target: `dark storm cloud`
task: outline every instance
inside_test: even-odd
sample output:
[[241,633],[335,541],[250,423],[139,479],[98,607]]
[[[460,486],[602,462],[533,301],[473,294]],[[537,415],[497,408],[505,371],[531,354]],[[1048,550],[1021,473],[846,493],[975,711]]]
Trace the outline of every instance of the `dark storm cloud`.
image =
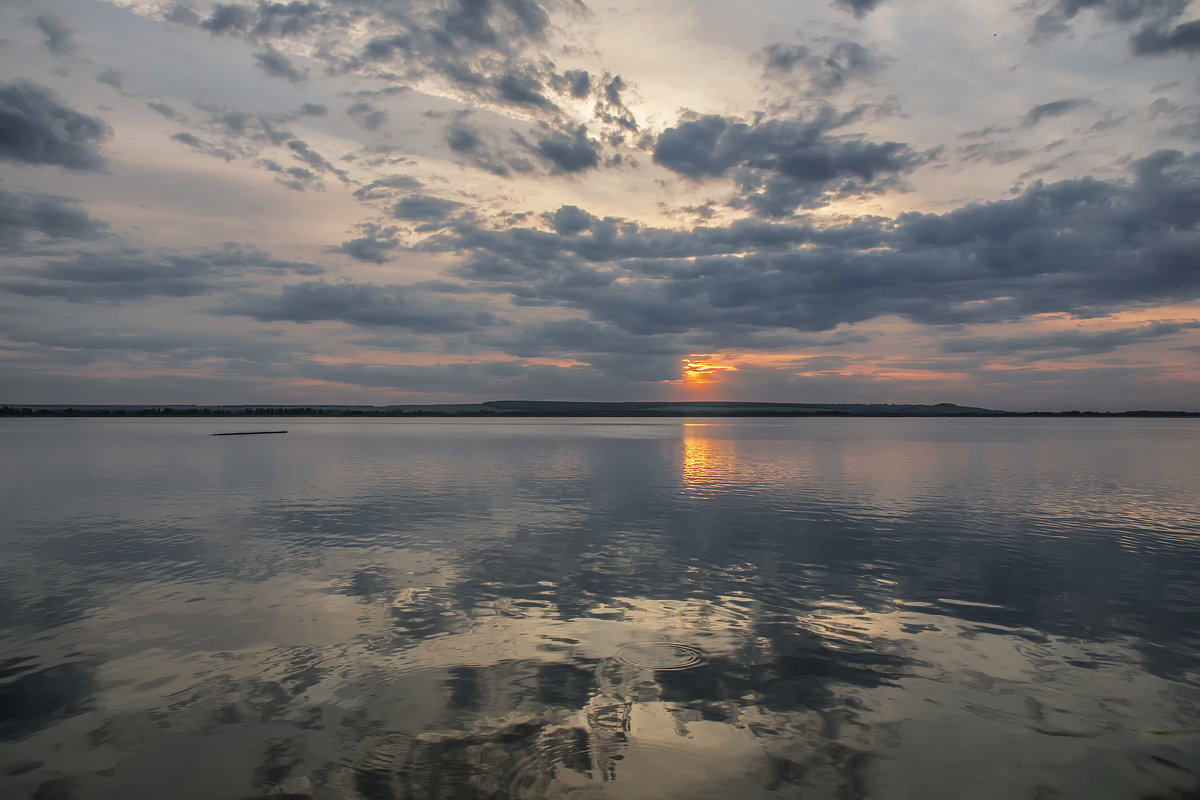
[[[796,148],[791,140],[775,144],[770,131],[754,138],[755,129],[750,125],[722,117],[710,115],[666,129],[658,138],[654,151],[654,162],[695,180],[722,176],[735,167],[762,153],[769,157],[781,151]],[[771,121],[765,124],[786,134],[785,127],[796,127],[795,135],[790,138],[801,144],[821,138],[826,125],[811,125]]]
[[1148,26],[1137,33],[1131,40],[1132,51],[1138,55],[1162,55],[1177,51],[1189,54],[1200,53],[1200,20],[1194,20],[1172,27],[1160,27]]
[[51,325],[40,326],[36,323],[25,322],[21,325],[11,324],[0,326],[3,336],[11,341],[40,346],[42,359],[62,363],[85,364],[99,361],[142,360],[148,355],[158,356],[158,363],[167,366],[195,366],[194,361],[214,358],[259,365],[310,353],[311,348],[291,337],[265,335],[251,338],[241,334],[190,330],[185,332],[131,327],[104,328]]
[[269,46],[267,49],[254,55],[255,60],[259,67],[269,76],[284,79],[292,83],[300,83],[307,79],[306,73],[294,67],[288,58]]
[[[255,113],[213,104],[197,104],[197,108],[205,113],[205,119],[192,127],[204,136],[190,131],[177,132],[171,138],[200,152],[229,161],[244,159],[256,166],[275,173],[277,182],[290,189],[302,191],[308,188],[323,188],[323,177],[332,174],[345,184],[350,182],[348,174],[296,136],[287,126],[300,115],[328,112],[323,105],[306,104],[297,112],[286,114]],[[188,122],[167,105],[151,103],[151,108],[181,122]],[[304,166],[281,167],[280,161],[289,155]]]
[[562,206],[549,216],[552,226],[557,234],[568,236],[578,234],[589,229],[596,220],[592,215],[574,206]]
[[615,326],[583,319],[542,321],[510,331],[492,332],[483,339],[487,344],[500,348],[503,352],[525,358],[567,354],[583,362],[591,363],[591,357],[596,354],[651,356],[670,356],[672,360],[670,372],[666,377],[673,378],[678,374],[678,357],[684,348],[676,339],[668,336],[635,336]]
[[610,104],[616,106],[622,106],[621,92],[625,87],[624,81],[620,75],[615,75],[604,85],[604,98]]
[[1031,126],[1047,118],[1061,116],[1075,109],[1088,104],[1088,100],[1081,98],[1068,98],[1033,106],[1022,118],[1022,125]]
[[319,28],[324,34],[347,33],[369,18],[377,34],[362,48],[361,57],[368,61],[384,61],[399,55],[456,56],[460,59],[478,53],[510,54],[518,42],[541,37],[549,22],[549,17],[539,5],[529,0],[454,0],[449,3],[405,3],[383,8],[369,0],[350,0],[328,5],[311,2],[262,2],[252,4],[219,4],[213,7],[210,16],[202,21],[193,13],[179,7],[168,13],[168,19],[185,24],[196,24],[216,35],[243,35],[252,39],[297,38]]
[[1024,158],[1034,153],[1030,149],[1016,146],[1010,141],[991,141],[987,142],[978,142],[958,148],[959,153],[965,161],[986,161],[992,164],[1000,165]]
[[502,74],[498,75],[492,80],[500,98],[512,104],[519,105],[530,105],[549,109],[553,105],[544,94],[544,88],[539,77],[530,70],[512,69]]
[[31,83],[18,82],[0,85],[0,158],[32,164],[55,165],[76,170],[102,170],[106,163],[97,146],[109,136],[109,128],[102,120],[75,111],[61,104],[51,91]]
[[381,286],[370,284],[308,282],[286,286],[278,295],[257,294],[241,297],[226,306],[225,313],[252,317],[261,321],[289,321],[303,323],[322,321],[339,321],[361,327],[387,327],[404,329],[417,333],[443,334],[465,332],[497,324],[499,320],[489,312],[468,310],[457,304],[451,304],[436,300],[411,287]]
[[207,113],[207,121],[215,130],[225,136],[259,144],[281,145],[294,138],[294,134],[288,129],[281,127],[290,121],[291,117],[283,115],[270,115],[247,112],[222,106],[200,105],[199,107]]
[[299,114],[306,116],[326,116],[328,112],[327,108],[324,104],[306,103],[302,105]]
[[356,103],[347,108],[347,114],[366,130],[373,131],[381,127],[388,119],[387,113],[364,101]]
[[73,199],[40,194],[20,194],[8,192],[0,188],[0,246],[12,255],[16,246],[22,243],[31,235],[39,234],[52,240],[72,239],[84,240],[97,238],[107,228],[107,224],[89,217]]
[[974,353],[981,352],[1009,355],[1025,353],[1023,361],[1032,361],[1070,357],[1088,354],[1104,354],[1129,345],[1175,335],[1187,330],[1200,329],[1200,321],[1154,321],[1139,326],[1102,331],[1065,330],[1050,333],[1011,337],[969,337],[944,340],[940,345],[944,353]]
[[201,27],[215,35],[239,34],[246,31],[252,26],[253,18],[251,9],[239,5],[227,4],[218,4],[213,7],[211,16],[199,24]]
[[882,0],[835,0],[834,5],[848,11],[858,18],[862,18],[882,3]]
[[782,43],[772,43],[763,49],[763,57],[767,71],[789,72],[798,65],[806,63],[810,53],[809,48],[798,45],[786,45]]
[[303,140],[292,140],[287,142],[288,149],[292,151],[294,157],[312,167],[319,172],[329,172],[335,174],[344,182],[348,180],[346,172],[336,167],[321,155],[313,150]]
[[495,2],[488,0],[457,0],[448,6],[441,16],[441,27],[433,30],[433,38],[451,47],[461,47],[467,44],[495,47],[515,34],[535,35],[540,34],[549,22],[548,17],[538,4],[525,0],[502,0]]
[[549,165],[552,174],[568,174],[582,172],[597,167],[599,163],[599,142],[588,138],[585,126],[581,125],[572,132],[551,132],[539,138],[535,144],[527,144],[528,149]]
[[445,41],[450,42],[454,40],[467,41],[483,45],[495,45],[499,36],[491,26],[489,17],[491,3],[486,0],[459,0],[449,7],[446,14],[443,29],[438,32]]
[[147,102],[147,107],[164,117],[170,119],[176,118],[176,112],[173,107],[165,103],[155,101]]
[[595,266],[614,262],[653,272],[655,262],[666,264],[746,252],[783,253],[802,245],[846,249],[868,249],[882,246],[886,240],[879,221],[869,220],[834,228],[820,228],[805,224],[776,224],[753,220],[740,221],[723,228],[698,226],[690,231],[645,228],[631,222],[614,218],[601,219],[572,206],[564,206],[547,216],[556,233],[514,226],[492,231],[467,220],[454,224],[447,233],[432,237],[421,249],[469,252],[480,259],[466,261],[462,268],[464,276],[488,280],[519,281],[540,277],[564,277],[577,270],[589,281],[608,282],[612,278],[594,274]]
[[845,123],[846,118],[827,109],[810,120],[771,120],[749,124],[724,117],[707,116],[664,130],[654,146],[653,161],[694,181],[732,174],[744,197],[740,202],[762,216],[778,217],[792,214],[797,207],[817,207],[837,198],[876,192],[893,184],[898,176],[927,161],[932,155],[918,153],[906,144],[895,142],[876,143],[849,137],[834,136],[829,132]]
[[398,52],[407,54],[411,49],[412,42],[410,37],[405,35],[396,35],[387,37],[377,37],[367,42],[362,51],[362,56],[367,62],[386,61],[395,57]]
[[586,70],[569,70],[561,74],[555,73],[550,76],[551,86],[557,91],[578,100],[587,98],[591,92],[591,80],[589,74]]
[[486,141],[480,129],[467,122],[470,113],[458,113],[445,130],[445,142],[452,151],[466,157],[478,167],[498,176],[506,176],[513,172],[523,173],[533,171],[533,165],[526,159],[500,153],[494,142]]
[[293,0],[287,3],[275,2],[259,2],[256,8],[257,16],[253,27],[250,32],[257,38],[268,38],[272,37],[285,38],[302,36],[319,27],[337,23],[346,19],[333,7],[323,7],[316,3]]
[[338,252],[346,254],[359,261],[380,264],[387,262],[391,258],[390,253],[398,247],[400,242],[396,235],[399,230],[395,227],[384,227],[370,222],[361,226],[363,236],[343,242],[337,248],[331,248],[331,252]]
[[1012,128],[1003,126],[991,126],[982,129],[967,131],[959,134],[957,138],[964,139],[982,139],[992,137],[997,134],[1006,133],[1012,133]]
[[[322,176],[331,173],[348,183],[347,175],[302,141],[294,138],[294,133],[285,126],[297,115],[252,113],[211,104],[198,104],[197,108],[205,112],[205,120],[195,125],[195,129],[204,133],[204,137],[189,131],[177,132],[171,138],[200,152],[231,162],[238,159],[246,159],[252,164],[276,174],[276,181],[287,188],[298,191],[323,187]],[[283,167],[279,162],[281,148],[305,166]],[[155,110],[181,122],[188,121],[163,104],[150,104]]]
[[1121,22],[1128,22],[1150,17],[1178,16],[1188,5],[1187,0],[1055,0],[1053,10],[1067,18],[1072,18],[1080,11],[1089,9],[1094,10],[1108,18]]
[[539,4],[530,0],[501,0],[501,4],[505,7],[519,20],[526,30],[532,34],[539,34],[549,25],[549,17]]
[[265,252],[229,243],[222,248],[192,254],[160,253],[133,250],[83,253],[69,259],[49,261],[39,267],[11,271],[23,278],[0,283],[0,289],[17,294],[36,297],[57,297],[78,302],[111,302],[156,296],[185,297],[208,294],[219,290],[224,282],[237,281],[248,275],[319,275],[325,269],[314,264],[273,259]]
[[164,20],[181,25],[197,26],[201,24],[201,18],[182,0],[167,8],[164,12]]
[[399,191],[413,191],[421,188],[422,184],[419,180],[405,175],[393,175],[378,179],[369,184],[358,189],[354,193],[355,198],[365,201],[391,198]]
[[555,231],[515,226],[491,231],[464,219],[423,243],[422,248],[462,254],[455,275],[489,291],[506,294],[517,305],[565,305],[630,334],[739,333],[785,329],[812,333],[885,315],[900,315],[921,324],[944,325],[1015,320],[1047,312],[1101,317],[1116,307],[1200,298],[1200,154],[1160,151],[1131,163],[1130,182],[1108,182],[1090,178],[1035,184],[1013,199],[970,205],[945,214],[906,213],[893,220],[866,218],[844,225],[740,223],[723,228],[699,227],[687,232],[645,228],[627,221],[589,217],[567,207],[548,218]]
[[817,96],[830,94],[839,90],[852,81],[868,77],[878,72],[881,65],[880,60],[861,44],[851,41],[844,41],[835,44],[827,50],[818,51],[807,46],[773,43],[763,49],[761,56],[767,77],[799,75],[809,84],[811,95]]
[[39,281],[4,281],[0,286],[4,291],[30,297],[55,297],[77,302],[96,302],[140,299],[153,296],[176,297],[193,296],[208,293],[212,287],[210,281],[188,273],[184,270],[162,269],[160,264],[149,264],[123,259],[118,262],[106,262],[102,259],[90,259],[86,270],[75,269],[80,262],[59,265],[44,270],[37,274]]
[[601,88],[594,107],[593,115],[596,120],[617,127],[618,132],[612,135],[620,141],[620,129],[634,134],[640,129],[632,112],[626,106],[622,98],[622,92],[629,87],[620,75],[610,75],[606,73],[601,83]]
[[270,159],[261,159],[259,165],[270,172],[277,173],[276,181],[287,188],[297,191],[304,191],[321,185],[318,175],[310,170],[300,167],[285,167]]
[[1130,40],[1130,48],[1137,55],[1159,55],[1175,50],[1194,52],[1196,48],[1195,37],[1200,34],[1193,26],[1200,26],[1200,21],[1175,24],[1176,20],[1187,10],[1189,0],[1054,0],[1049,9],[1035,17],[1032,37],[1035,41],[1048,39],[1069,32],[1072,21],[1082,12],[1089,12],[1112,24],[1141,26],[1139,30]]
[[77,46],[73,39],[73,31],[68,27],[63,19],[56,14],[51,13],[38,16],[35,20],[36,25],[45,37],[44,43],[47,49],[56,56],[65,56],[73,54]]
[[1091,125],[1088,130],[1089,133],[1094,133],[1115,128],[1121,126],[1129,119],[1128,115],[1116,116],[1110,111],[1106,111],[1104,116]]
[[550,96],[551,92],[561,90],[562,84],[549,62],[528,60],[507,55],[502,58],[487,57],[474,60],[456,60],[448,56],[436,55],[430,60],[422,60],[425,54],[415,54],[408,59],[412,65],[406,75],[414,77],[427,73],[437,73],[452,82],[458,90],[488,102],[531,110],[549,118],[558,118],[561,110]]
[[238,154],[230,150],[201,139],[193,134],[185,131],[172,134],[169,138],[187,146],[199,152],[219,158],[227,162],[232,162]]
[[411,195],[403,198],[393,206],[392,213],[395,218],[404,220],[431,223],[440,223],[446,220],[461,204],[454,201],[427,195]]
[[[382,5],[370,0],[344,0],[335,4],[260,2],[253,4],[217,4],[206,19],[176,7],[166,17],[182,24],[197,25],[216,36],[236,36],[260,45],[283,38],[295,43],[319,30],[322,35],[306,55],[325,62],[331,74],[355,73],[370,76],[416,80],[437,75],[447,80],[459,90],[488,101],[538,109],[552,116],[558,112],[545,89],[558,81],[549,58],[527,56],[528,48],[543,44],[550,17],[540,5],[530,0],[453,0],[449,3],[421,2]],[[372,36],[362,45],[357,43],[364,27]]]
[[1158,98],[1149,107],[1150,119],[1157,119],[1165,117],[1171,124],[1162,132],[1194,141],[1200,141],[1200,104],[1194,104],[1182,106],[1174,103],[1164,98]]
[[122,89],[125,77],[123,73],[113,68],[108,68],[101,71],[96,77],[96,81],[110,86],[118,91]]
[[453,150],[460,153],[474,153],[480,148],[482,141],[478,133],[477,129],[463,122],[455,122],[447,127],[445,140],[447,145]]
[[209,106],[205,109],[209,114],[210,122],[226,129],[227,132],[242,136],[253,136],[250,130],[255,121],[253,115],[246,112]]

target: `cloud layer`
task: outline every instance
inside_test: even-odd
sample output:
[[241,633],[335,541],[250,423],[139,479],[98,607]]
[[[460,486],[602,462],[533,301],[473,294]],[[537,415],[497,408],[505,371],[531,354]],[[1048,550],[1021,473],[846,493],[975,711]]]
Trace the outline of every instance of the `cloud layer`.
[[949,402],[1017,408],[1056,404],[1195,406],[1200,326],[1200,105],[1195,84],[1180,78],[1199,42],[1193,5],[1181,0],[1042,0],[982,10],[951,3],[921,23],[887,0],[843,0],[787,11],[754,6],[731,16],[694,3],[681,27],[656,9],[622,10],[562,0],[456,0],[383,6],[365,0],[116,5],[93,0],[67,10],[6,5],[0,17],[16,34],[0,53],[8,81],[0,85],[0,241],[9,256],[0,268],[1,363],[24,402],[112,398],[126,379],[130,402],[187,401],[139,395],[155,383],[248,393],[229,402],[461,400],[507,395],[553,399],[707,397],[751,400]]
[[110,133],[109,127],[101,119],[81,113],[62,104],[52,91],[30,82],[14,82],[0,85],[0,159],[35,164],[54,165],[75,170],[100,170],[105,166],[105,160],[98,147]]

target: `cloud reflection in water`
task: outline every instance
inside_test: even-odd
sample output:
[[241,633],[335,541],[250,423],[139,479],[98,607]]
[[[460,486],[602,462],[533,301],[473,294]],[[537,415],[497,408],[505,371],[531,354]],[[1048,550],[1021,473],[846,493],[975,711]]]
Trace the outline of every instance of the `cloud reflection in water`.
[[[1126,796],[1190,792],[1200,774],[1192,739],[1200,713],[1194,670],[1200,615],[1194,584],[1199,485],[1178,470],[1197,434],[1185,425],[1164,444],[1160,421],[1111,422],[1099,441],[1068,421],[757,421],[696,425],[667,420],[644,424],[596,421],[489,423],[296,422],[294,434],[249,450],[243,477],[201,422],[148,425],[77,424],[60,440],[35,425],[13,447],[71,448],[81,435],[89,453],[122,452],[124,473],[99,456],[68,463],[53,479],[105,492],[76,495],[59,511],[27,501],[5,507],[12,566],[0,568],[0,602],[20,612],[6,618],[0,789],[18,795],[65,786],[76,796],[248,797],[271,792],[314,797],[903,797]],[[151,460],[165,447],[190,451],[175,473],[157,477],[153,499],[113,508],[111,491],[138,498],[140,454]],[[52,596],[70,613],[42,613]],[[1124,462],[1102,458],[1117,443]],[[21,492],[39,490],[27,474]]]

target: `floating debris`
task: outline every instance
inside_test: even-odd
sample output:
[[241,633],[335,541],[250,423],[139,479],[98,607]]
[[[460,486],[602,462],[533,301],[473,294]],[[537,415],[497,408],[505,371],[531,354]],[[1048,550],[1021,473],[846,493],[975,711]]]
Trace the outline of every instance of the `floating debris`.
[[212,436],[229,436],[252,435],[281,434],[285,434],[289,432],[286,430],[275,430],[273,431],[250,431],[228,432],[213,433]]

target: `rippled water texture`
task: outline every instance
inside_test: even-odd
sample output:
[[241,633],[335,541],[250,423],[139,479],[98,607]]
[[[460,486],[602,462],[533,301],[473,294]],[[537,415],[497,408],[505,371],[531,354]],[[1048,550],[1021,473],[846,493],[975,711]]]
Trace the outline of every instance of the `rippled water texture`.
[[[1200,426],[1194,420],[961,419],[289,421],[0,420],[0,796],[7,798],[627,798],[1196,798],[1200,789]],[[287,427],[287,436],[209,437],[209,432]]]

